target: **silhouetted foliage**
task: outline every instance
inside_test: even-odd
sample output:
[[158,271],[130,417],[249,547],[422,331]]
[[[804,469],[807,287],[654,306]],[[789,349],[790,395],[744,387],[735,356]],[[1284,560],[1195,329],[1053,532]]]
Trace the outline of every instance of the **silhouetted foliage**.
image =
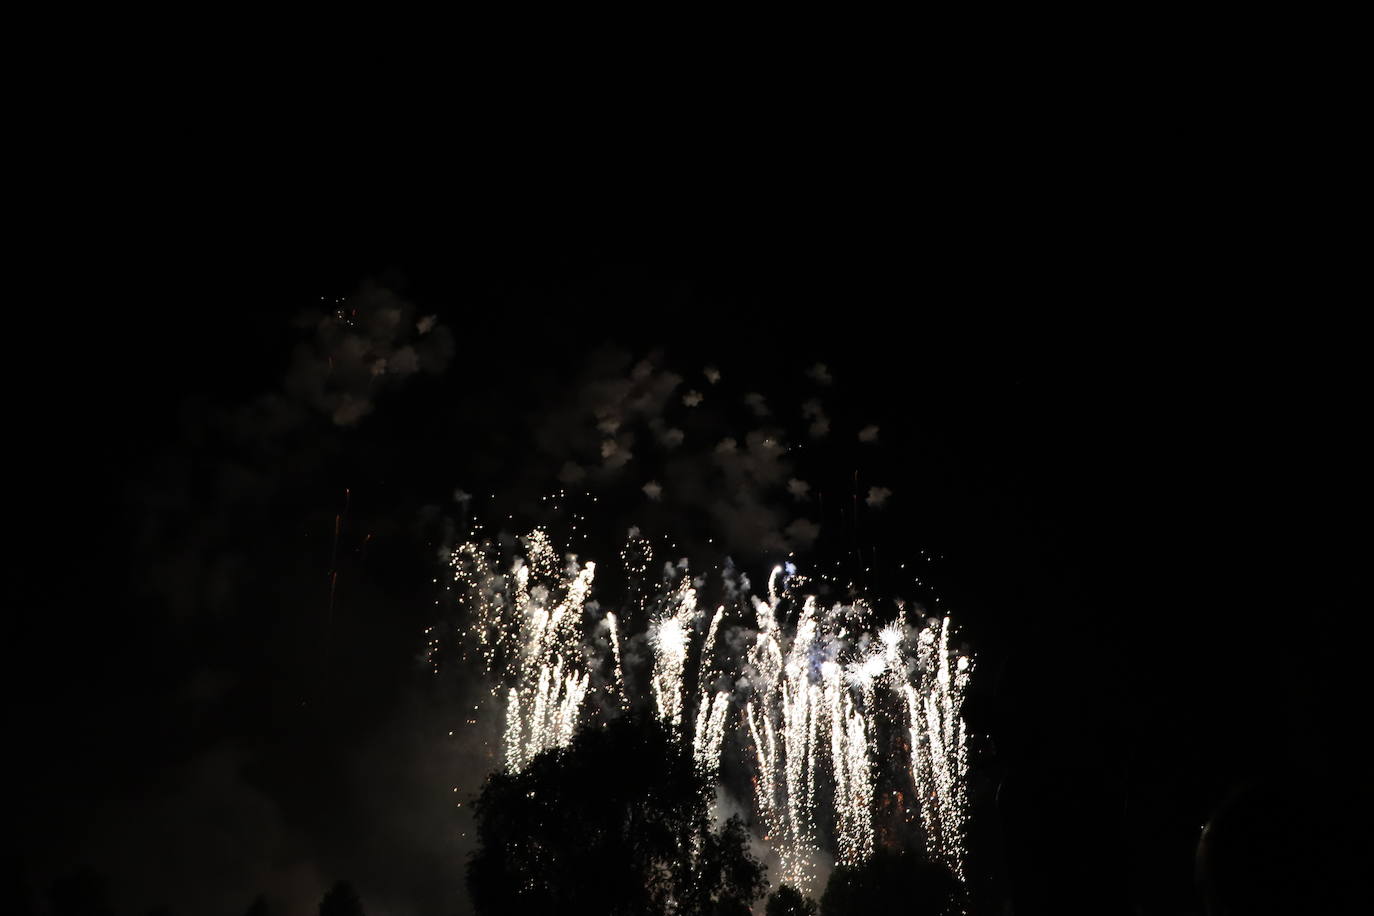
[[50,912],[53,916],[113,916],[113,910],[109,902],[106,879],[92,868],[83,867],[57,879],[49,890]]
[[351,885],[344,881],[339,881],[326,893],[319,906],[319,916],[365,916],[359,897]]
[[1367,826],[1368,806],[1347,791],[1340,805],[1316,805],[1290,787],[1273,780],[1247,786],[1231,795],[1213,815],[1202,834],[1197,851],[1197,875],[1208,914],[1244,914],[1353,913],[1368,908],[1374,883],[1369,866],[1374,854]]
[[818,906],[816,901],[804,896],[796,889],[787,885],[781,885],[778,889],[768,900],[764,916],[817,916]]
[[866,916],[878,913],[900,913],[906,916],[957,916],[962,890],[946,868],[922,860],[911,853],[880,852],[858,867],[839,867],[834,870],[820,902],[820,916]]
[[571,916],[647,916],[671,911],[686,916],[746,916],[765,890],[764,867],[749,853],[747,831],[737,818],[713,830],[707,802],[709,788],[694,768],[690,756],[657,721],[626,719],[582,732],[568,748],[541,754],[522,772],[491,775],[475,805],[480,846],[468,866],[468,883],[479,914],[554,912]]
[[10,860],[10,871],[9,892],[5,899],[5,909],[17,916],[32,916],[34,904],[30,887],[22,861],[18,857]]

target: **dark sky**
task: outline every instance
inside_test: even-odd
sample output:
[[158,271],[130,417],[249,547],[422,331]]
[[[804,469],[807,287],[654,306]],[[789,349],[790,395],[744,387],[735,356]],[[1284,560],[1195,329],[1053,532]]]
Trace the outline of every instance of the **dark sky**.
[[[166,902],[177,912],[240,913],[258,891],[307,907],[333,879],[350,878],[376,912],[462,913],[463,821],[451,789],[476,790],[482,763],[473,743],[449,740],[472,684],[452,666],[436,679],[419,660],[425,627],[433,624],[445,521],[461,521],[455,487],[477,494],[471,510],[496,524],[555,485],[569,405],[622,354],[705,390],[701,367],[720,366],[733,406],[703,427],[710,436],[754,422],[738,399],[755,390],[796,430],[817,360],[829,367],[833,445],[799,459],[832,503],[816,543],[798,559],[860,565],[856,547],[884,557],[866,584],[877,593],[909,588],[887,560],[927,549],[941,557],[920,600],[952,606],[981,662],[967,716],[985,741],[974,767],[987,792],[974,843],[990,900],[1007,895],[1026,913],[1068,897],[1112,912],[1131,901],[1150,914],[1190,905],[1193,845],[1208,814],[1235,787],[1265,777],[1336,810],[1367,790],[1351,768],[1368,509],[1367,357],[1347,321],[1327,317],[1320,251],[1226,238],[1166,217],[1125,233],[1087,204],[1070,216],[985,222],[973,211],[941,231],[818,219],[816,231],[724,218],[603,234],[569,225],[533,231],[524,204],[498,221],[443,207],[361,208],[253,223],[237,212],[213,230],[170,232],[51,274],[46,305],[19,324],[29,379],[16,385],[18,470],[12,472],[10,651],[14,869],[36,896],[56,874],[86,862],[105,873],[125,910]],[[338,299],[373,310],[384,294],[408,303],[407,322],[433,314],[453,345],[380,390],[356,424],[339,426],[299,374],[298,346],[318,339],[296,317]],[[711,524],[608,482],[603,525],[586,549],[610,550],[630,523],[699,541]],[[880,514],[843,516],[855,474],[894,493]],[[862,449],[854,430],[878,424],[882,447]],[[731,542],[740,565],[768,561]]]

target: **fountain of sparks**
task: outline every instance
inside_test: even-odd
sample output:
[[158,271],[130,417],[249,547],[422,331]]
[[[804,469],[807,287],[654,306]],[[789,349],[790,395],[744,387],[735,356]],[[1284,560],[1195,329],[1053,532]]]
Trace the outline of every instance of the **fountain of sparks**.
[[[900,767],[917,800],[927,854],[964,881],[967,822],[967,732],[960,712],[973,667],[971,657],[952,650],[949,617],[906,623],[905,613],[877,628],[872,607],[860,602],[822,609],[813,595],[798,594],[781,567],[771,572],[767,597],[749,597],[753,617],[745,640],[718,638],[732,609],[720,604],[713,613],[699,606],[700,579],[668,580],[651,607],[603,613],[588,601],[596,565],[559,558],[542,530],[524,538],[525,555],[499,568],[490,545],[466,544],[454,551],[452,563],[468,618],[463,637],[480,658],[493,695],[504,707],[505,767],[519,770],[541,751],[567,745],[579,727],[638,706],[649,706],[688,747],[707,784],[743,783],[723,771],[725,745],[733,739],[749,764],[748,783],[761,832],[778,856],[781,881],[806,890],[815,885],[814,863],[828,850],[838,865],[857,865],[874,853],[875,794],[880,768]],[[637,697],[627,688],[624,623],[646,614],[649,689]],[[896,760],[882,752],[882,722],[898,723],[903,751]],[[589,703],[589,693],[603,690],[607,703]]]
[[568,745],[579,726],[590,679],[582,653],[582,620],[596,565],[560,564],[545,534],[538,530],[526,538],[527,556],[504,574],[495,573],[483,551],[475,545],[464,545],[452,556],[456,580],[468,587],[474,616],[470,629],[494,693],[504,691],[506,704],[504,731],[505,763],[510,770],[519,770],[541,751]]

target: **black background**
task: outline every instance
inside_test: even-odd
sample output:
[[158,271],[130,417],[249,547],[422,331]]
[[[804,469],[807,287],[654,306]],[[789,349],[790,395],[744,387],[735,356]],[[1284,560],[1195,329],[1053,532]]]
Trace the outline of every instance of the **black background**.
[[[1231,790],[1263,776],[1348,821],[1367,788],[1356,759],[1368,485],[1366,339],[1331,268],[1343,251],[1286,200],[1157,178],[1052,173],[992,183],[972,163],[971,180],[883,183],[815,196],[799,178],[768,194],[660,195],[612,212],[594,192],[570,202],[511,183],[467,195],[462,184],[359,190],[342,171],[296,195],[290,169],[264,191],[229,169],[208,193],[188,175],[185,194],[97,193],[71,253],[37,262],[40,296],[19,307],[11,481],[9,663],[18,881],[35,888],[81,858],[88,820],[108,802],[151,794],[173,767],[227,741],[257,749],[248,781],[278,800],[324,876],[413,891],[417,912],[446,912],[459,862],[405,863],[339,800],[359,791],[335,772],[408,704],[442,721],[453,697],[417,694],[414,655],[431,614],[434,555],[413,514],[502,464],[530,399],[607,341],[638,354],[662,346],[673,367],[731,366],[784,393],[816,359],[827,362],[856,414],[876,417],[904,519],[883,530],[884,550],[938,549],[943,600],[961,612],[981,665],[968,719],[990,742],[980,767],[995,796],[977,830],[989,901],[1010,898],[1016,911],[1196,911],[1191,860],[1202,823]],[[300,432],[289,452],[314,455],[259,504],[236,508],[218,546],[252,558],[230,612],[179,614],[149,598],[160,556],[137,536],[169,467],[208,467],[231,458],[212,434],[196,440],[194,416],[244,403],[277,384],[294,343],[290,318],[322,297],[349,296],[369,278],[392,286],[454,330],[458,354],[448,374],[399,393],[349,436]],[[337,641],[322,656],[313,646],[329,563],[328,530],[347,486],[355,518],[380,532],[368,558],[358,558]],[[178,699],[199,670],[225,672],[231,686],[204,705]],[[183,519],[222,498],[213,487],[184,494]],[[156,902],[160,888],[137,887],[129,898]],[[1335,832],[1311,838],[1340,852]]]

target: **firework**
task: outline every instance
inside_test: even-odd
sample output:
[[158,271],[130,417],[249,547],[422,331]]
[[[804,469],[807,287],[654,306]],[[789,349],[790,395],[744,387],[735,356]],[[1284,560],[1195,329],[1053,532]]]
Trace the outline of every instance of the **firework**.
[[[583,724],[647,704],[690,749],[696,766],[709,784],[749,785],[762,835],[778,855],[780,880],[808,891],[814,884],[814,868],[826,834],[837,865],[857,865],[873,854],[876,774],[895,763],[879,755],[879,720],[900,722],[910,753],[896,764],[914,788],[928,854],[964,880],[967,818],[967,734],[960,712],[972,670],[972,659],[951,650],[952,623],[948,617],[909,625],[900,607],[897,618],[875,628],[873,608],[861,602],[822,608],[814,596],[791,594],[788,576],[780,566],[769,577],[767,598],[750,596],[754,626],[751,640],[718,639],[730,611],[721,604],[712,615],[699,608],[698,586],[687,576],[668,582],[650,607],[631,608],[623,618],[607,611],[598,622],[587,607],[596,564],[559,559],[546,534],[536,531],[524,539],[525,555],[501,570],[486,547],[467,543],[453,553],[454,572],[467,613],[466,642],[480,658],[494,697],[503,702],[505,766],[519,770],[542,750],[565,746]],[[628,690],[621,627],[635,609],[647,614],[648,693],[637,698]],[[724,747],[733,740],[749,763],[749,774],[722,773]],[[615,702],[589,709],[593,684],[603,686]],[[603,624],[609,636],[609,655],[591,637]],[[788,627],[789,609],[796,609],[796,622]]]

